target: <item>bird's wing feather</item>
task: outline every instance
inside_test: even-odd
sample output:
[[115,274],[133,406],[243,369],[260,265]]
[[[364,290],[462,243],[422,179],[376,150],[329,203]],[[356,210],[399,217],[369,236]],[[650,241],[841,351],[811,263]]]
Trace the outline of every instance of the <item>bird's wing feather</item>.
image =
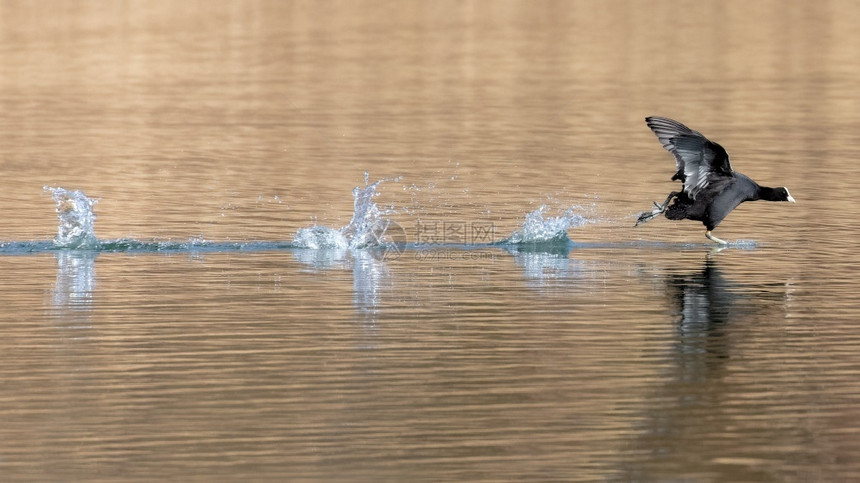
[[704,137],[699,132],[695,131],[676,121],[668,118],[653,116],[646,118],[646,123],[656,136],[666,150],[673,154],[676,160],[676,168],[678,172],[675,179],[680,178],[683,183],[684,165],[684,160],[677,154],[674,146],[671,140],[676,137],[682,135],[691,135]]
[[683,183],[684,191],[694,200],[697,193],[720,178],[731,178],[733,174],[728,154],[722,146],[709,140],[702,134],[689,128],[678,122],[671,119],[660,117],[648,117],[645,122],[655,134],[665,149],[672,153],[676,160],[676,167],[678,171],[673,179],[680,179]]
[[674,148],[674,155],[682,159],[685,178],[684,183],[684,191],[694,200],[699,192],[720,179],[733,177],[729,157],[725,150],[718,144],[710,141],[702,136],[688,135],[680,135],[670,140]]

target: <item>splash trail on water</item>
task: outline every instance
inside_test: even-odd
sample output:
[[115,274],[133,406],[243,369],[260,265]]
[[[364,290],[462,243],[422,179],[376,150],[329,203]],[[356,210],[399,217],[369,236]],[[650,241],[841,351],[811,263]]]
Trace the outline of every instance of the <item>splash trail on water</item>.
[[96,217],[93,206],[99,201],[89,197],[80,190],[68,190],[61,187],[52,187],[44,186],[45,192],[49,192],[55,202],[58,221],[57,233],[53,240],[49,240],[0,242],[0,255],[22,255],[54,251],[84,251],[134,253],[220,252],[241,251],[253,252],[290,249],[295,247],[287,242],[248,241],[244,242],[214,242],[199,238],[192,238],[186,241],[158,240],[147,241],[130,238],[103,240],[97,238],[94,229]]
[[[380,207],[374,200],[382,183],[399,179],[382,179],[373,183],[369,183],[369,175],[365,172],[365,186],[353,188],[353,211],[349,223],[340,228],[316,225],[298,230],[291,241],[266,241],[220,242],[194,238],[182,241],[164,240],[140,240],[132,238],[101,240],[96,237],[94,227],[96,218],[94,207],[99,200],[87,196],[82,191],[45,186],[44,191],[50,193],[56,205],[58,224],[56,236],[51,240],[23,241],[0,241],[0,255],[21,255],[60,250],[134,253],[228,252],[241,251],[248,252],[282,250],[294,250],[305,253],[299,258],[310,261],[315,265],[337,265],[350,256],[355,257],[360,250],[385,259],[392,254],[398,256],[405,250],[428,250],[428,245],[417,241],[410,242],[405,230],[389,217],[399,211],[392,207]],[[711,245],[699,244],[677,244],[656,242],[592,243],[574,243],[568,236],[569,230],[595,221],[582,215],[589,211],[587,207],[573,206],[557,216],[547,215],[548,207],[544,205],[526,215],[522,225],[502,241],[482,243],[439,243],[435,246],[466,250],[495,247],[514,253],[546,253],[566,257],[574,245],[578,248],[599,247],[685,249]],[[759,245],[754,241],[741,240],[728,245],[733,248],[754,249]]]

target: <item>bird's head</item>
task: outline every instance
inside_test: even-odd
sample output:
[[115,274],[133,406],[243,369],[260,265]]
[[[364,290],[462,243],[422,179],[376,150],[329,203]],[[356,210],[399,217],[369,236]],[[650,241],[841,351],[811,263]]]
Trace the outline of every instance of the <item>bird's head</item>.
[[790,194],[787,188],[784,187],[774,188],[774,201],[787,201],[793,203],[797,202]]

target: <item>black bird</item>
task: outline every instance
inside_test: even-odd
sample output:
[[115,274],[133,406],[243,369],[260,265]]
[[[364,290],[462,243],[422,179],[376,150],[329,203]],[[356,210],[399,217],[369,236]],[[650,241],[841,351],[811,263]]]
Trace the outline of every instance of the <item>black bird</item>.
[[654,202],[655,209],[641,214],[635,225],[649,221],[663,213],[670,220],[688,219],[702,221],[707,230],[705,236],[716,243],[726,244],[726,242],[712,235],[711,231],[734,209],[743,202],[760,200],[796,202],[785,187],[773,188],[761,186],[747,176],[732,170],[729,156],[724,148],[701,134],[672,119],[652,116],[646,118],[646,123],[666,149],[675,156],[677,171],[671,179],[683,182],[682,192],[672,191],[662,205]]

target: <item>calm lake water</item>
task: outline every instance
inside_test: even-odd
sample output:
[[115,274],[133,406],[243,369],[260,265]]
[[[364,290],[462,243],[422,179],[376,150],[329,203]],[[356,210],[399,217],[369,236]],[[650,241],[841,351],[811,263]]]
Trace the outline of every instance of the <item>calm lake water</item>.
[[[849,1],[227,2],[122,1],[118,2],[0,1],[0,305],[0,479],[9,480],[557,481],[857,481],[860,477],[860,226],[860,85],[860,5]],[[726,147],[736,169],[769,186],[788,186],[799,203],[748,203],[733,212],[714,233],[735,243],[720,251],[706,241],[701,223],[658,220],[634,229],[636,216],[673,189],[674,162],[643,122],[647,115],[673,116]],[[90,210],[53,197],[43,186],[79,190],[94,201],[95,229],[81,249],[57,246],[58,226]],[[374,248],[356,241],[382,225],[395,244]]]

